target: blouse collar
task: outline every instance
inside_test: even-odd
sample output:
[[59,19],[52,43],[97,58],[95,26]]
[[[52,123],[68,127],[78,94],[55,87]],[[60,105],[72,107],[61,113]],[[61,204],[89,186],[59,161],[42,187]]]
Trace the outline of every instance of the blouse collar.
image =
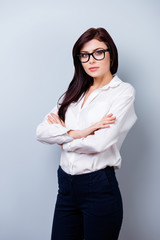
[[98,89],[106,90],[111,87],[117,87],[122,81],[116,74],[109,83]]

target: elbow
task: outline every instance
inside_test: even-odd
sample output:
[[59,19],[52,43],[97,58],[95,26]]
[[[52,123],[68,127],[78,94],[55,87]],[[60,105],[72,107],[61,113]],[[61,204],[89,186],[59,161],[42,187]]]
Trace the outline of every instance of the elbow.
[[100,153],[106,150],[105,147],[100,146],[96,146],[96,149],[95,147],[94,152],[99,153]]
[[105,149],[101,146],[91,146],[86,148],[86,153],[90,154],[103,152]]
[[36,140],[41,142],[45,141],[44,140],[43,132],[40,126],[38,126],[36,130]]
[[43,142],[41,137],[40,136],[36,134],[36,140],[40,142]]
[[112,139],[111,141],[111,138],[109,142],[103,142],[105,143],[95,145],[93,149],[92,148],[93,152],[98,153],[104,152],[105,151],[113,145],[117,143],[118,139],[116,138]]
[[51,145],[52,144],[58,143],[58,142],[56,138],[57,137],[51,137],[46,133],[46,129],[45,129],[41,126],[39,125],[36,130],[36,140],[42,143]]

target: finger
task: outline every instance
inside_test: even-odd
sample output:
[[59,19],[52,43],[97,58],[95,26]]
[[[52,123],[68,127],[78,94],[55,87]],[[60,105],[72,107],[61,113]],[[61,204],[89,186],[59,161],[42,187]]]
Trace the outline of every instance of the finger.
[[105,124],[100,127],[101,128],[109,128],[110,126],[111,125]]
[[116,119],[115,115],[114,117],[106,117],[108,116],[105,117],[101,120],[110,120],[108,121],[112,120],[115,120]]
[[61,120],[60,120],[63,127],[65,127],[65,123]]
[[47,120],[49,124],[53,124],[52,123],[49,119]]
[[55,123],[59,123],[58,119],[57,118],[55,114],[54,116],[52,112],[50,115],[50,116],[54,122]]
[[105,116],[106,119],[115,119],[117,117],[115,116]]
[[48,119],[50,123],[51,121],[51,124],[53,119],[48,115]]
[[53,117],[57,117],[57,115],[51,112],[50,115]]
[[48,118],[52,124],[57,122],[54,120],[56,119],[54,119],[49,115],[48,114]]
[[66,127],[65,124],[61,118],[60,120],[60,117],[53,113],[50,113],[51,116],[55,119],[56,123],[58,123],[62,125],[64,127]]
[[103,122],[104,126],[106,124],[111,124],[116,122],[114,120],[108,121],[109,120]]
[[63,120],[58,116],[57,117],[56,115],[57,119],[62,126],[65,127],[65,124]]
[[115,120],[117,118],[115,117],[110,117],[108,118],[108,117],[104,119],[111,121],[109,120]]
[[51,112],[50,115],[52,117],[55,119],[58,119],[58,116],[55,114]]
[[112,123],[111,122],[115,123],[115,119],[111,120],[107,120],[104,122],[108,123]]
[[98,123],[94,124],[95,130],[96,131],[99,129],[105,128],[109,128],[110,127],[108,123],[107,125],[105,122],[105,124],[101,122],[96,122]]
[[117,119],[108,118],[110,119],[106,118],[104,119],[99,122],[105,123],[111,121],[115,121]]
[[52,113],[49,114],[54,118],[57,123],[61,124],[61,123],[58,116],[56,114]]
[[62,119],[58,116],[57,115],[57,120],[64,128],[65,126],[65,124]]
[[113,115],[111,112],[111,114],[105,115],[102,119],[106,118],[110,118],[114,116]]
[[113,113],[111,113],[105,116],[109,117],[113,116]]

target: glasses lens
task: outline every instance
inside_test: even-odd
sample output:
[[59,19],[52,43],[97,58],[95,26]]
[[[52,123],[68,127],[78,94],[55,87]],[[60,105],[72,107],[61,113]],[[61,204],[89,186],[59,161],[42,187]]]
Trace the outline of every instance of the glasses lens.
[[105,54],[103,50],[98,50],[93,53],[93,54],[95,58],[95,59],[100,60],[102,60],[104,58],[104,54]]
[[87,62],[89,58],[89,55],[86,53],[82,53],[78,56],[80,57],[80,61],[83,62]]

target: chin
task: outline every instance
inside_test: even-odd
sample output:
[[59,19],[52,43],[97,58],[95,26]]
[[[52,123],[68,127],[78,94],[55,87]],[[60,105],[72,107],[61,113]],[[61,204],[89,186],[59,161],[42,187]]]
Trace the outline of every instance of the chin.
[[95,72],[96,73],[92,72],[94,73],[87,73],[89,76],[95,78],[96,77],[100,77],[101,75]]

